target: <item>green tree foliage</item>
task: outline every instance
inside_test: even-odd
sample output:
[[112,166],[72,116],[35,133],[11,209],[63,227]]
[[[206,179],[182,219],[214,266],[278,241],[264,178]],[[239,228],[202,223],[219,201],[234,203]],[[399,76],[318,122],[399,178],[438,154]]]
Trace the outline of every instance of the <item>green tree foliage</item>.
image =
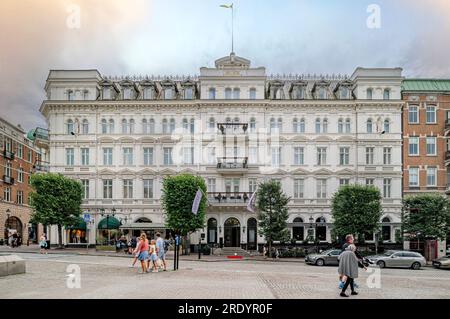
[[403,230],[406,235],[406,238],[410,238],[419,232],[421,233],[421,237],[444,239],[450,231],[450,209],[449,200],[445,197],[438,194],[422,194],[424,195],[409,196],[404,199],[402,216]]
[[192,213],[192,206],[196,193],[199,188],[206,194],[206,186],[205,181],[201,177],[190,175],[179,175],[165,178],[163,182],[162,195],[161,199],[163,208],[166,218],[166,223],[167,227],[173,230],[178,234],[185,236],[205,226],[206,197],[203,194],[197,214],[196,215]]
[[259,231],[266,239],[269,245],[269,254],[273,253],[271,248],[273,241],[288,241],[290,236],[287,228],[288,210],[287,205],[290,199],[283,192],[280,183],[277,181],[272,180],[262,183],[258,186],[256,206],[258,211],[257,213],[259,222]]
[[347,185],[342,187],[333,195],[332,202],[332,213],[334,221],[333,228],[333,233],[341,238],[348,234],[353,234],[360,240],[364,238],[364,234],[378,231],[380,227],[380,221],[382,214],[381,197],[379,189],[372,186],[356,185]]
[[68,178],[60,174],[48,173],[46,174],[36,174],[31,176],[31,185],[33,189],[31,193],[31,205],[34,211],[31,217],[32,223],[40,223],[46,225],[58,225],[58,245],[62,247],[62,226],[70,226],[78,222],[81,214],[81,206],[83,194],[83,189],[81,183],[73,179]]

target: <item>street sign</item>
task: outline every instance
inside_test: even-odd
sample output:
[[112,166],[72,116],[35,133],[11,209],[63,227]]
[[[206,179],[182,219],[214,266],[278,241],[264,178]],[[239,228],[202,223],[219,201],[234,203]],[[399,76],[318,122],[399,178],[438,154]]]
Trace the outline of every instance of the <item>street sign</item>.
[[84,217],[83,218],[86,223],[89,223],[90,221],[90,214],[84,214]]

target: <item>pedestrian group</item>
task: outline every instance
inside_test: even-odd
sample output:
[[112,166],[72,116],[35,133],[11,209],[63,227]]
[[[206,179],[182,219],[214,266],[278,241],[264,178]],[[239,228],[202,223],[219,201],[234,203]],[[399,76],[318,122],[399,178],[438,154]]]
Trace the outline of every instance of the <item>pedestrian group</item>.
[[135,256],[131,267],[134,267],[138,259],[141,264],[141,274],[152,272],[157,273],[161,268],[163,271],[167,271],[166,257],[166,253],[169,247],[169,241],[162,238],[159,232],[156,235],[156,239],[151,239],[150,244],[145,233],[141,234],[137,243],[136,247],[133,251],[134,256]]

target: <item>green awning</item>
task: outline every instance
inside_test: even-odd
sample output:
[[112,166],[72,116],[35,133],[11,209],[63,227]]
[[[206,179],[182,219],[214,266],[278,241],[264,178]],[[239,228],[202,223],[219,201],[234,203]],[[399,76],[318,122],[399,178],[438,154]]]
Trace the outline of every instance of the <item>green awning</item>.
[[79,218],[79,219],[76,224],[75,224],[71,226],[65,227],[68,229],[73,229],[86,230],[87,226],[85,221],[81,218]]
[[116,219],[117,218],[110,216],[112,217],[105,218],[100,221],[98,225],[98,229],[119,229],[120,225],[121,225],[120,221]]

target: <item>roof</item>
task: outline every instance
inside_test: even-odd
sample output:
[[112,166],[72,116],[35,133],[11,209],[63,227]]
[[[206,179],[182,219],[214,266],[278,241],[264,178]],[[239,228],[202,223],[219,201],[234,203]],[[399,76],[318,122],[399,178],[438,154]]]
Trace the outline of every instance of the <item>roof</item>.
[[403,81],[402,86],[402,91],[407,91],[428,92],[444,92],[446,91],[450,93],[450,79],[408,79]]

